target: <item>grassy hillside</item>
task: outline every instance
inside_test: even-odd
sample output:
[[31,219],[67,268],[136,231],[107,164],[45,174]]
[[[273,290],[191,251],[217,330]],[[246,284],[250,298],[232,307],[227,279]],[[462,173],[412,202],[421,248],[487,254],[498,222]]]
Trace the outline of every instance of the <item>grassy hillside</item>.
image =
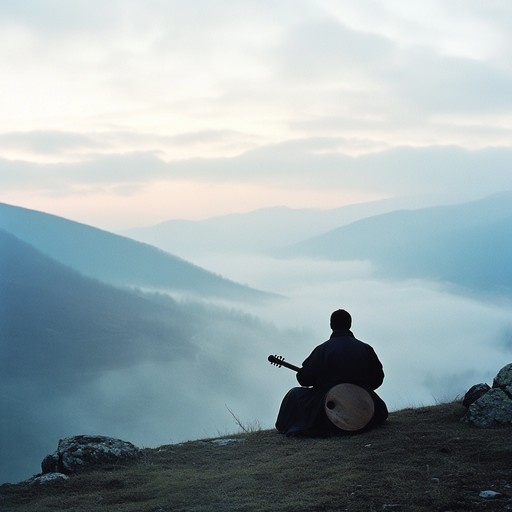
[[[478,429],[459,422],[465,410],[460,404],[454,403],[393,412],[385,426],[364,434],[332,439],[307,439],[287,438],[274,431],[259,431],[232,436],[233,441],[226,444],[204,440],[146,450],[143,460],[131,466],[108,467],[73,477],[68,481],[43,486],[26,484],[0,486],[0,500],[3,512],[40,512],[44,510],[86,512],[283,511],[293,512],[330,511],[363,512],[393,510],[412,512],[469,510],[488,511],[511,510],[512,498],[510,428]],[[492,490],[502,493],[497,499],[485,499],[478,495],[483,490]]]

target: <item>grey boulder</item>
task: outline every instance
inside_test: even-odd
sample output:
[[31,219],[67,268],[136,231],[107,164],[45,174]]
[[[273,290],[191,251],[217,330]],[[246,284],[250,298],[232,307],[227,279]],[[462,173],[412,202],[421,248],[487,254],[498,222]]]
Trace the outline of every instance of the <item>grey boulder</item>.
[[118,439],[102,436],[98,436],[79,435],[60,440],[56,452],[45,457],[41,464],[43,474],[52,473],[72,474],[80,472],[84,470],[107,464],[116,464],[139,459],[142,455],[142,450],[131,443]]

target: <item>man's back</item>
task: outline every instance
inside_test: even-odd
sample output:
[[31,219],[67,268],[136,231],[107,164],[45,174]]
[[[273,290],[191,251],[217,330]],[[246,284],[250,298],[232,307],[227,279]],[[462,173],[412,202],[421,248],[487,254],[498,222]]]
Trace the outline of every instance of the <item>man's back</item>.
[[296,377],[302,386],[312,386],[326,390],[336,384],[344,382],[353,383],[374,390],[382,384],[384,377],[382,365],[371,346],[355,338],[350,331],[334,332],[330,339],[315,348],[311,354],[304,362]]

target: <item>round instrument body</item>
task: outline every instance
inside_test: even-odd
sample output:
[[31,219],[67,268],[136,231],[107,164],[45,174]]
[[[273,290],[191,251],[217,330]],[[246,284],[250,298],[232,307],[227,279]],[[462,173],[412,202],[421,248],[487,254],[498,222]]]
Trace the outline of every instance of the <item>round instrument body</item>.
[[369,392],[363,388],[354,384],[348,383],[343,383],[334,386],[327,392],[324,403],[324,409],[329,420],[337,427],[342,430],[352,432],[360,430],[367,426],[374,414],[375,410],[374,402]]

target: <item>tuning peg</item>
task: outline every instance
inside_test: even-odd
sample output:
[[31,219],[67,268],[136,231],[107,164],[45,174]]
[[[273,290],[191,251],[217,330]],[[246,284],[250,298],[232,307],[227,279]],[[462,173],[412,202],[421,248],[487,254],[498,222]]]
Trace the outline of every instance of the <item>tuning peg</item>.
[[284,357],[276,355],[271,355],[268,357],[268,361],[273,365],[280,367],[282,362],[283,360],[284,362]]

